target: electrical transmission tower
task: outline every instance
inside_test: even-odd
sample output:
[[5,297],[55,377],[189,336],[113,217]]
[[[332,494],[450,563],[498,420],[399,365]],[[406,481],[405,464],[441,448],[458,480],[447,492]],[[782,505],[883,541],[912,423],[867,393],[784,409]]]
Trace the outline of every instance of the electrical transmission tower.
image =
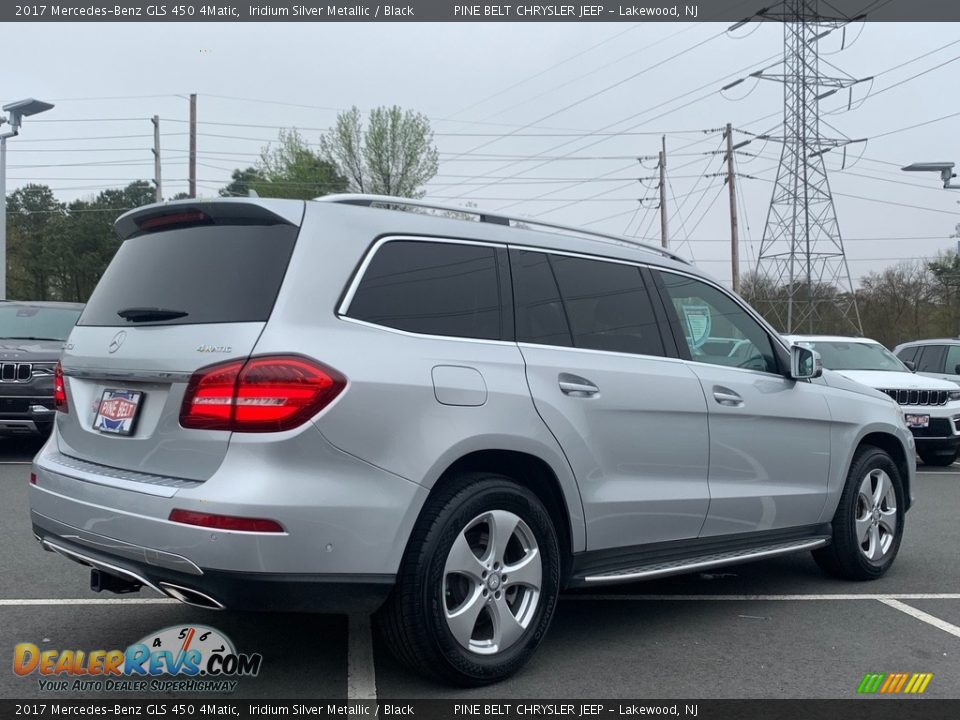
[[775,19],[782,20],[784,31],[783,75],[763,73],[755,76],[780,82],[784,85],[783,137],[773,138],[782,142],[782,151],[757,263],[754,304],[779,329],[788,332],[854,331],[863,333],[823,155],[830,150],[854,142],[845,137],[828,138],[821,134],[820,100],[863,81],[850,77],[829,77],[821,73],[818,46],[819,39],[852,21],[848,18],[825,18],[818,13],[818,0],[785,0]]

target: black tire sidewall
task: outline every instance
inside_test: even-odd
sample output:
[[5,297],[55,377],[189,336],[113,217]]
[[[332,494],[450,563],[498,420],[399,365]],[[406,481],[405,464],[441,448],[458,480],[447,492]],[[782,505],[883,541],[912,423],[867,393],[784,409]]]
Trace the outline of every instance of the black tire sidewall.
[[[847,483],[834,525],[834,542],[847,557],[843,558],[844,562],[855,564],[856,572],[866,579],[879,577],[885,574],[896,558],[903,538],[905,514],[903,483],[897,466],[887,453],[879,449],[872,449],[861,454],[856,458],[848,474]],[[861,551],[857,537],[855,520],[857,499],[860,485],[866,474],[874,469],[881,469],[889,476],[894,489],[897,505],[897,528],[892,547],[880,562],[871,562]]]
[[[552,618],[559,593],[560,563],[556,533],[547,511],[532,493],[505,478],[489,476],[478,484],[452,498],[437,517],[436,526],[439,530],[428,542],[426,567],[422,568],[423,578],[421,598],[427,632],[445,661],[462,680],[482,683],[495,681],[511,674],[524,664],[543,639]],[[446,559],[453,542],[460,532],[476,517],[491,510],[506,510],[518,515],[534,534],[540,553],[543,579],[537,612],[521,640],[503,652],[488,656],[473,653],[462,647],[452,634],[445,620],[442,593]]]

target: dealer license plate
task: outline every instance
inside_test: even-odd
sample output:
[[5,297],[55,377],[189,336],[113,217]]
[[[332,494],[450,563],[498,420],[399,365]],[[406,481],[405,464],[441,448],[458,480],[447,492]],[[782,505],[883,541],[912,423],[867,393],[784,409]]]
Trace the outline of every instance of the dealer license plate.
[[909,428],[925,428],[929,426],[930,415],[925,414],[905,414],[905,421]]
[[134,430],[143,393],[138,391],[107,389],[103,393],[93,427],[100,432],[121,435],[130,435]]

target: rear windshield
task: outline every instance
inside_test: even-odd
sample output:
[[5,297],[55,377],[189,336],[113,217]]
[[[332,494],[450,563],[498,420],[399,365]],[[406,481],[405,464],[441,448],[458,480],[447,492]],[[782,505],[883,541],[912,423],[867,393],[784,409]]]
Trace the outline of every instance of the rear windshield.
[[80,307],[70,308],[12,305],[0,305],[0,339],[49,340],[65,341],[74,326],[81,311]]
[[[94,290],[78,323],[87,326],[120,326],[154,324],[174,325],[265,321],[270,315],[292,252],[298,229],[288,225],[230,225],[185,228],[147,234],[129,239],[123,243]],[[152,317],[148,314],[129,313],[131,309],[158,309],[170,312]],[[125,319],[117,313],[122,313],[137,320]]]

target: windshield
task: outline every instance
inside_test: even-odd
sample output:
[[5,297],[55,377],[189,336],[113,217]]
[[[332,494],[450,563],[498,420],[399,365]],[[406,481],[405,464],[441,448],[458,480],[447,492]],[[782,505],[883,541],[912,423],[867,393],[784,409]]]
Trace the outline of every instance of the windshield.
[[80,315],[80,309],[67,308],[11,305],[0,305],[0,339],[47,340],[65,341]]
[[823,367],[833,370],[861,370],[884,371],[909,372],[908,368],[890,352],[881,345],[874,343],[851,341],[847,342],[835,341],[820,341],[814,342],[802,341],[797,344],[812,348],[820,354]]

